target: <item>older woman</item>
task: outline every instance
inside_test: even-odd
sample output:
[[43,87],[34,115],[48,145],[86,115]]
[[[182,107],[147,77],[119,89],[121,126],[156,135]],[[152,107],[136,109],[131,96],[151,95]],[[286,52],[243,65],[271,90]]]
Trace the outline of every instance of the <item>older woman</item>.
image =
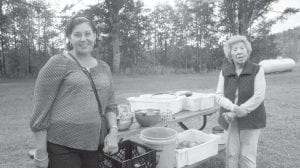
[[229,63],[223,67],[219,77],[216,94],[216,101],[221,106],[220,113],[218,120],[221,126],[228,131],[228,135],[226,153],[226,168],[255,168],[256,166],[257,146],[260,133],[262,128],[266,127],[266,114],[264,106],[264,101],[266,85],[263,68],[249,60],[250,55],[252,50],[251,45],[245,36],[236,35],[230,38],[229,40],[225,42],[223,49],[226,57],[228,59]]

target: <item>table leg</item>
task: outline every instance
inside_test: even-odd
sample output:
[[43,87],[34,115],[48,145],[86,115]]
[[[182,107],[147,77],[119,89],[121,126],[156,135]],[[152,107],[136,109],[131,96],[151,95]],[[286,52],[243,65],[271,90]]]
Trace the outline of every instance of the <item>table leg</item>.
[[[202,125],[199,129],[199,130],[203,130],[205,127],[207,123],[207,115],[203,115],[203,121]],[[180,122],[178,122],[178,124],[182,129],[187,130],[189,129],[182,121]]]
[[178,121],[178,124],[182,129],[187,130],[188,130],[188,128],[184,123],[180,121],[179,123]]
[[201,128],[198,130],[203,130],[205,127],[207,123],[207,115],[204,115],[203,118],[203,122]]

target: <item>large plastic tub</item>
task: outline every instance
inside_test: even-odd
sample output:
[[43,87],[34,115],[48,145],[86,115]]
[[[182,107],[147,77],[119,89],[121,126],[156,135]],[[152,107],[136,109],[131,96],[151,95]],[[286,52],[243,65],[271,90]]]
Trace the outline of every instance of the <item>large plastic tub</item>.
[[156,168],[174,168],[175,164],[175,152],[177,137],[177,131],[173,129],[165,127],[151,127],[153,128],[148,128],[141,131],[140,138],[145,144],[146,145],[156,150],[158,152],[156,153],[157,159],[156,158],[157,163]]
[[191,129],[182,132],[178,134],[178,144],[184,141],[195,141],[201,144],[198,145],[190,148],[176,149],[176,167],[179,168],[183,167],[187,165],[191,165],[198,162],[218,154],[218,141],[220,137],[217,135],[211,134],[207,134],[201,131],[195,129]]

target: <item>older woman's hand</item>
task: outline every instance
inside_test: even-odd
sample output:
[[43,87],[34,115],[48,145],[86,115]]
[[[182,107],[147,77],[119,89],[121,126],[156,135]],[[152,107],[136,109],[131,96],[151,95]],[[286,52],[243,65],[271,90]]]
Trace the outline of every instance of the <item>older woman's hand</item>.
[[248,115],[248,111],[243,107],[241,106],[237,106],[234,108],[234,112],[237,116],[238,117],[244,117]]
[[118,152],[118,141],[117,134],[118,130],[114,128],[113,127],[110,131],[110,133],[105,137],[104,144],[103,152],[107,153],[108,154],[114,154]]
[[229,123],[233,121],[235,119],[236,115],[234,112],[228,112],[223,114],[225,120]]

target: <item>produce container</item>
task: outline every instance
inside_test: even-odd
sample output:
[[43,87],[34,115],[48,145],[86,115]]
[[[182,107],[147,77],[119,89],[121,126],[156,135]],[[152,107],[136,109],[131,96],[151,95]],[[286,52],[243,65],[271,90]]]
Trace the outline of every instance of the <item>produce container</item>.
[[123,131],[129,129],[129,128],[132,124],[134,119],[134,112],[133,114],[130,110],[130,106],[129,105],[121,104],[123,105],[118,105],[118,110],[117,123],[118,129],[119,131]]
[[102,159],[98,167],[101,168],[155,168],[156,166],[156,150],[153,149],[141,144],[128,140],[124,141],[119,144],[119,151],[118,153],[113,155],[103,154],[99,157]]
[[123,131],[129,129],[129,128],[132,124],[133,122],[134,116],[130,116],[132,117],[122,118],[117,118],[117,126],[119,131]]
[[201,131],[195,129],[191,129],[182,132],[178,134],[178,144],[179,144],[185,141],[192,142],[196,142],[198,145],[193,146],[179,149],[176,149],[176,167],[179,168],[183,167],[187,165],[191,165],[198,162],[218,154],[218,142],[219,136],[217,135],[211,134],[207,134]]
[[154,109],[140,109],[142,110],[138,110],[135,112],[135,116],[136,120],[141,126],[146,127],[152,126],[160,122],[162,119],[160,112],[160,110]]
[[132,111],[135,111],[143,109],[157,109],[161,111],[161,112],[170,111],[174,114],[179,112],[182,111],[183,96],[178,96],[170,94],[149,94],[145,95],[142,95],[138,97],[130,97],[126,99],[129,101],[130,105]]
[[194,111],[203,110],[208,109],[214,107],[214,98],[213,94],[203,93],[192,92],[192,95],[189,96],[184,98],[183,101],[183,110]]

